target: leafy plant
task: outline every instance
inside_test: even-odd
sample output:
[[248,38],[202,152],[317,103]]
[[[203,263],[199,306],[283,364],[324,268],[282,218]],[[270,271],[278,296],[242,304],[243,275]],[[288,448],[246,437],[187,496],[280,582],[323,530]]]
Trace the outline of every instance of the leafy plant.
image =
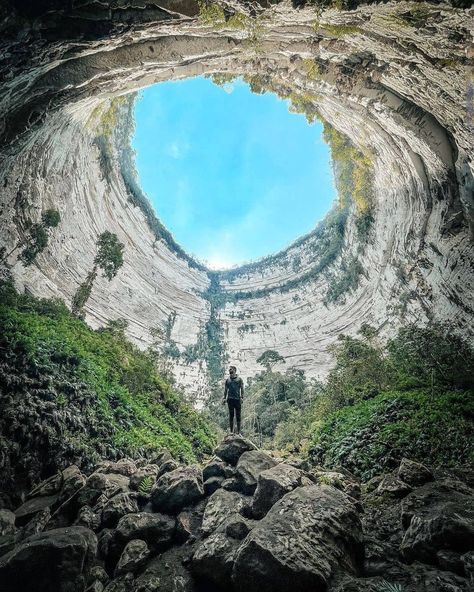
[[146,497],[148,496],[152,488],[155,481],[152,475],[146,475],[141,480],[138,488],[138,492],[141,496]]

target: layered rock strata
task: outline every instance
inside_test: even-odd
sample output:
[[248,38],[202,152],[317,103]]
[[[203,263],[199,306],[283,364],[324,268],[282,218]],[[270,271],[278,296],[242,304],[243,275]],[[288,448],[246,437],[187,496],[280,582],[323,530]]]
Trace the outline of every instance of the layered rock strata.
[[[60,10],[46,2],[28,12],[13,8],[3,20],[0,114],[2,123],[1,182],[1,242],[17,284],[39,296],[58,296],[69,302],[93,264],[97,235],[105,230],[116,233],[125,246],[125,265],[110,283],[99,276],[86,307],[86,320],[96,328],[110,319],[126,318],[129,336],[143,348],[153,341],[153,328],[169,327],[166,338],[179,349],[170,360],[176,380],[194,397],[204,398],[212,361],[199,344],[212,333],[220,336],[216,345],[218,361],[233,360],[246,377],[262,369],[255,361],[264,350],[277,349],[289,365],[305,370],[308,376],[323,377],[332,363],[327,348],[341,332],[354,334],[366,321],[375,326],[384,340],[402,323],[449,319],[460,332],[472,336],[473,317],[472,228],[473,196],[472,9],[456,9],[450,5],[400,2],[363,6],[353,11],[326,11],[319,16],[312,6],[296,9],[287,1],[257,10],[259,24],[250,31],[219,22],[204,23],[197,2],[154,1],[133,3],[91,2]],[[97,138],[98,114],[115,98],[156,82],[216,72],[261,77],[272,84],[286,86],[299,95],[359,148],[373,154],[374,222],[370,240],[362,246],[356,234],[354,205],[348,219],[342,250],[332,264],[319,273],[318,234],[313,232],[271,258],[215,276],[151,230],[143,210],[132,203],[116,151],[105,168]],[[37,222],[48,207],[60,210],[61,224],[52,232],[48,246],[28,268],[18,260],[18,245],[26,234],[28,221]],[[344,263],[356,257],[363,269],[356,287],[335,304],[325,300],[330,283],[344,276]],[[246,3],[226,3],[227,16],[234,10],[249,11]],[[194,347],[199,353],[185,356]]]

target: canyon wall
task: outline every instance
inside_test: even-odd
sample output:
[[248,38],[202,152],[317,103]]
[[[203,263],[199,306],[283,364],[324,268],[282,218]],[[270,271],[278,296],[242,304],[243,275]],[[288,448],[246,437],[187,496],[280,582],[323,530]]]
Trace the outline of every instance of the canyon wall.
[[[223,362],[234,361],[245,378],[263,369],[255,361],[264,350],[275,349],[286,359],[279,369],[295,366],[311,377],[323,377],[332,365],[328,348],[341,333],[356,334],[364,322],[374,326],[384,341],[403,323],[450,320],[459,332],[473,338],[473,299],[473,51],[474,11],[443,4],[396,2],[363,6],[353,11],[328,10],[318,15],[314,6],[295,8],[285,1],[257,10],[257,28],[249,15],[241,28],[215,17],[206,22],[195,1],[109,2],[89,2],[68,10],[29,14],[12,11],[3,20],[0,108],[2,143],[0,168],[2,245],[9,254],[5,261],[19,287],[37,295],[62,297],[68,304],[94,263],[97,235],[105,230],[113,231],[125,245],[125,263],[112,282],[98,276],[85,310],[87,322],[97,328],[111,319],[126,318],[128,335],[142,348],[153,343],[153,328],[162,328],[161,343],[176,346],[169,361],[176,379],[188,395],[201,404],[208,392],[209,376],[218,377]],[[355,204],[350,205],[341,248],[329,265],[322,265],[324,231],[320,227],[278,254],[228,272],[213,273],[186,255],[168,238],[158,237],[130,194],[117,145],[110,152],[107,166],[96,137],[101,116],[117,98],[156,82],[218,72],[264,80],[268,87],[285,88],[371,157],[373,170],[373,225],[364,242],[357,233]],[[26,268],[17,257],[29,221],[37,222],[48,207],[60,210],[61,224],[52,231],[48,247]],[[358,284],[334,301],[327,300],[328,289],[347,274],[347,261],[359,262]],[[227,17],[236,8],[247,14],[246,3],[226,3]]]

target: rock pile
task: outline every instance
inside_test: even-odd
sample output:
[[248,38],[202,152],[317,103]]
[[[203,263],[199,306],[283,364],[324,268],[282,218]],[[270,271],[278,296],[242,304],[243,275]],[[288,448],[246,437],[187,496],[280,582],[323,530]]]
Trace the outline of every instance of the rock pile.
[[166,452],[149,464],[127,460],[103,463],[87,477],[75,465],[37,485],[17,510],[0,509],[0,591],[5,592],[206,592],[225,590],[240,592],[286,592],[296,587],[300,592],[378,592],[395,583],[402,592],[468,592],[474,583],[474,473],[434,475],[428,468],[405,459],[393,474],[381,476],[361,487],[355,478],[345,472],[314,470],[297,461],[286,463],[262,451],[241,436],[229,436],[217,447],[216,454],[205,466],[178,466]]

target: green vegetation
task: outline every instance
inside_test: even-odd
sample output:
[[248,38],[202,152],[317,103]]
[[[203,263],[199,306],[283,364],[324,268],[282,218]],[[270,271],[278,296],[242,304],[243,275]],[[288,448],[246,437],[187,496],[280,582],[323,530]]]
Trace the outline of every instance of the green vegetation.
[[278,363],[285,363],[285,359],[275,350],[267,350],[261,354],[256,360],[260,365],[264,366],[267,372],[271,372],[274,365]]
[[45,249],[48,243],[50,229],[57,227],[60,221],[60,215],[58,211],[53,209],[43,211],[40,223],[33,223],[27,220],[26,227],[26,236],[7,254],[4,248],[0,256],[0,260],[4,260],[19,248],[24,247],[20,254],[20,258],[25,266],[31,265],[35,260],[37,255]]
[[147,496],[150,492],[152,488],[155,481],[153,477],[150,475],[145,475],[140,482],[138,489],[138,493],[143,496]]
[[334,303],[345,302],[345,295],[358,287],[360,277],[364,272],[363,267],[356,257],[351,256],[348,260],[343,260],[339,271],[339,275],[332,274],[330,278],[328,290],[324,299],[323,302],[326,306],[330,303]]
[[3,458],[9,460],[4,466],[21,473],[24,479],[37,478],[45,471],[51,473],[59,467],[74,462],[91,468],[103,455],[112,458],[145,456],[151,457],[162,448],[166,448],[179,460],[192,462],[210,452],[215,442],[213,430],[202,417],[185,403],[156,370],[152,353],[141,351],[124,338],[124,322],[111,323],[109,327],[95,331],[71,314],[61,301],[35,298],[17,293],[10,281],[0,284],[0,387],[4,395],[0,401],[0,450]]
[[91,293],[94,282],[97,276],[97,272],[98,268],[102,269],[105,277],[110,281],[117,273],[119,269],[123,264],[123,253],[124,245],[118,240],[117,235],[106,230],[98,236],[97,243],[97,252],[92,270],[88,274],[84,282],[80,285],[73,298],[72,305],[72,312],[78,316],[83,315],[83,309]]
[[[306,454],[314,463],[333,468],[343,466],[365,479],[392,468],[405,456],[432,464],[449,466],[474,461],[474,350],[468,342],[453,333],[447,324],[433,324],[424,328],[407,324],[384,348],[377,343],[377,332],[368,325],[362,327],[359,338],[343,336],[330,348],[337,362],[325,381],[292,383],[295,405],[285,410],[273,424],[273,434],[266,432],[267,442],[274,447]],[[276,373],[267,372],[255,378],[259,386],[254,390],[247,388],[247,398],[268,401],[271,384],[278,384],[282,377]]]

